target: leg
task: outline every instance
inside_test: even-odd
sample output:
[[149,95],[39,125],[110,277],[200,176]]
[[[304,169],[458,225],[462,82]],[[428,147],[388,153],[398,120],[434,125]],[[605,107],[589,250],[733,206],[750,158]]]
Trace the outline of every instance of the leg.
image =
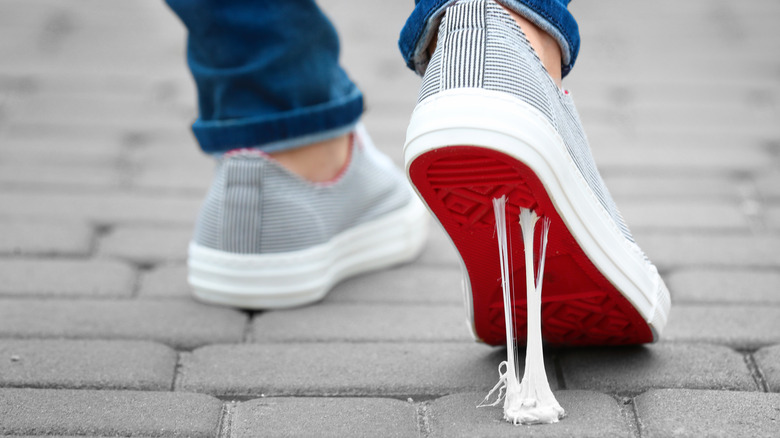
[[[464,262],[467,287],[471,295],[467,309],[476,337],[490,344],[500,344],[505,338],[498,257],[494,248],[494,221],[490,214],[492,198],[507,197],[507,213],[514,214],[527,207],[552,220],[542,308],[542,329],[546,342],[569,345],[630,344],[656,341],[666,323],[670,296],[657,270],[639,250],[597,171],[571,96],[559,88],[552,63],[559,62],[562,77],[571,70],[579,45],[575,23],[562,2],[513,1],[467,0],[455,2],[427,2],[422,0],[402,33],[400,45],[408,64],[424,75],[417,108],[412,115],[404,153],[409,178],[454,242]],[[516,290],[525,290],[521,245],[514,246]],[[517,300],[515,328],[517,339],[525,338],[525,300]],[[557,41],[562,56],[556,60],[549,40]],[[435,49],[429,57],[430,37],[437,32]],[[511,222],[511,235],[519,235],[517,221]],[[518,14],[509,15],[505,7]]]
[[[570,0],[495,0],[505,7],[522,28],[527,22],[535,26],[527,36],[534,49],[541,53],[549,46],[548,37],[557,43],[561,51],[560,68],[553,67],[554,58],[552,53],[542,58],[551,73],[560,70],[564,78],[573,67],[579,51],[580,39],[576,21],[566,6]],[[407,66],[422,75],[430,59],[431,52],[429,48],[436,43],[438,27],[446,7],[453,4],[456,0],[415,0],[416,6],[401,32],[399,46]],[[549,58],[550,65],[545,62]]]
[[167,0],[189,30],[187,59],[198,90],[199,116],[192,128],[202,149],[217,159],[216,175],[197,220],[188,258],[189,280],[196,297],[207,302],[249,308],[276,308],[307,304],[321,299],[337,282],[346,277],[412,259],[421,250],[426,234],[425,208],[415,200],[397,168],[375,148],[358,122],[363,108],[362,95],[338,64],[338,39],[334,28],[312,0]]
[[205,153],[223,153],[236,148],[255,147],[267,153],[292,148],[342,136],[355,126],[363,110],[362,95],[338,63],[339,44],[335,29],[312,0],[268,1],[244,0],[167,0],[172,9],[177,13],[188,29],[187,60],[198,90],[199,116],[192,128]]

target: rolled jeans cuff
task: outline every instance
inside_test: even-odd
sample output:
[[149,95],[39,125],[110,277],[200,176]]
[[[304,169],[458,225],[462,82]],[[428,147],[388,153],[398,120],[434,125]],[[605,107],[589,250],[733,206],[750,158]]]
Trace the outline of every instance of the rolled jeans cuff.
[[[540,0],[495,0],[499,3],[527,19],[552,36],[559,44],[562,54],[562,76],[566,76],[574,66],[580,48],[580,38],[577,23],[562,1]],[[422,76],[426,68],[429,60],[427,49],[433,38],[446,8],[458,0],[420,0],[402,30],[399,40],[399,47],[408,67]]]
[[337,137],[351,131],[360,119],[363,111],[363,95],[356,87],[352,93],[341,99],[320,104],[260,117],[222,120],[196,120],[192,126],[192,130],[202,149],[207,153],[217,154],[240,148],[258,148],[265,152],[275,152]]

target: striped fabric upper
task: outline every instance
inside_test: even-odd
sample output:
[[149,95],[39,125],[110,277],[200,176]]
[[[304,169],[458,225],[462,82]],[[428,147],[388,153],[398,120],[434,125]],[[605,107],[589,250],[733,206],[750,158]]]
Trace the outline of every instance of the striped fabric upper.
[[218,160],[215,178],[202,207],[195,229],[194,241],[205,247],[238,254],[278,253],[299,250],[326,242],[341,232],[404,206],[411,200],[411,193],[402,175],[388,158],[376,150],[364,130],[359,128],[355,136],[350,162],[340,177],[334,182],[319,184],[306,181],[286,170],[265,154],[251,150],[227,155]]
[[537,110],[556,128],[584,179],[624,236],[633,243],[633,238],[598,172],[576,109],[570,95],[560,90],[547,72],[522,31],[511,16],[498,4],[489,0],[464,0],[448,8],[439,27],[438,44],[425,71],[418,101],[421,104],[441,91],[457,88],[478,88],[507,93],[516,97]]

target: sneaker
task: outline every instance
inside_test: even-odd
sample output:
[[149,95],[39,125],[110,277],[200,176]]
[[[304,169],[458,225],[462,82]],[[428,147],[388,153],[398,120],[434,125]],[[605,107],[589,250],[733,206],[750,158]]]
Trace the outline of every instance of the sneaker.
[[[670,304],[669,293],[657,270],[637,246],[598,173],[571,96],[557,87],[516,23],[502,7],[489,0],[467,0],[447,8],[439,28],[438,42],[424,75],[419,100],[411,118],[404,150],[407,175],[418,193],[446,231],[460,254],[464,271],[468,318],[476,339],[498,346],[506,340],[497,243],[492,198],[507,197],[507,217],[517,217],[522,206],[551,219],[542,300],[542,331],[546,343],[564,345],[606,345],[648,343],[657,340],[666,323]],[[512,219],[514,289],[525,292],[523,252],[518,221]],[[516,339],[526,339],[525,297],[514,302]]]
[[203,204],[189,248],[188,279],[196,298],[206,302],[251,309],[283,308],[308,304],[322,299],[335,284],[349,276],[411,260],[420,252],[426,239],[428,213],[412,193],[402,174],[390,159],[376,150],[362,125],[354,132],[350,161],[338,177],[327,183],[311,183],[288,171],[266,154],[255,150],[242,150],[226,154],[218,161],[215,179]]

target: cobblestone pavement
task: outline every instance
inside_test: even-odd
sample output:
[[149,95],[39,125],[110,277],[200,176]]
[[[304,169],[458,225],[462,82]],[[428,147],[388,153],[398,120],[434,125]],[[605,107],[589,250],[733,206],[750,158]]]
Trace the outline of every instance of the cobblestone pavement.
[[[500,408],[475,409],[495,380],[504,352],[471,342],[464,322],[457,257],[442,233],[435,232],[419,262],[343,282],[319,305],[287,311],[247,312],[198,304],[188,296],[183,261],[194,217],[211,175],[211,162],[199,153],[187,128],[195,114],[193,88],[183,61],[183,29],[161,1],[2,0],[0,10],[0,435],[351,436],[780,436],[780,32],[780,2],[577,0],[572,6],[579,19],[584,42],[579,63],[566,85],[574,92],[603,174],[642,246],[662,270],[676,302],[663,341],[647,347],[549,350],[547,371],[569,418],[553,426],[514,427],[502,421]],[[342,33],[345,65],[367,94],[366,123],[379,145],[399,163],[405,127],[420,81],[403,67],[396,49],[396,34],[412,2],[327,0],[322,2]]]

